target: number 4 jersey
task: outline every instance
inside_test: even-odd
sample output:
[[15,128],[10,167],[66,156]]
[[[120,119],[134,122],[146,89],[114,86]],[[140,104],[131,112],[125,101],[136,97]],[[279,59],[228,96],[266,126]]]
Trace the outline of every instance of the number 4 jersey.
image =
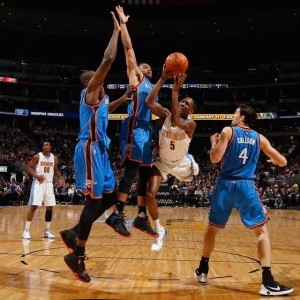
[[48,157],[44,156],[42,152],[41,152],[37,154],[39,155],[39,160],[36,166],[36,172],[38,175],[42,175],[44,178],[44,182],[51,182],[53,181],[54,171],[54,156],[51,152]]
[[260,150],[259,139],[259,135],[256,131],[249,129],[238,127],[232,127],[233,132],[231,140],[222,159],[220,177],[224,179],[255,179],[255,174],[256,166],[259,158]]

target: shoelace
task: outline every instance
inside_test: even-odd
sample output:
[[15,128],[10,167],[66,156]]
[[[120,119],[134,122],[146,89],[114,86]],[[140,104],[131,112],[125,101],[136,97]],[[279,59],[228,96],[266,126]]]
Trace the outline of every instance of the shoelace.
[[79,262],[80,264],[82,260],[84,263],[84,260],[88,260],[90,258],[85,254],[82,256],[78,256]]
[[119,213],[118,216],[120,216],[122,224],[125,226],[126,222],[125,218],[125,214],[123,213]]
[[145,220],[147,225],[149,225],[150,227],[150,222],[148,216],[146,216]]
[[85,265],[84,261],[88,259],[88,257],[86,254],[82,256],[78,256],[78,260],[79,258],[78,263],[79,271],[85,273],[86,273],[85,266]]

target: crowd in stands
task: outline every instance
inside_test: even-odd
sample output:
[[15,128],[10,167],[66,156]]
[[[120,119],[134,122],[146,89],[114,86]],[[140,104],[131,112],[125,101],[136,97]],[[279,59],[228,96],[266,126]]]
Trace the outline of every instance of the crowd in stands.
[[[0,123],[0,166],[8,166],[8,172],[0,173],[0,205],[26,205],[29,199],[31,180],[27,172],[27,166],[32,157],[41,150],[41,146],[45,140],[51,141],[52,151],[59,159],[58,165],[62,175],[66,179],[62,185],[55,184],[55,191],[57,203],[66,204],[82,204],[85,200],[76,192],[73,165],[73,154],[77,136],[71,131],[54,128],[45,128],[41,125],[32,127],[30,132],[26,133],[16,126],[10,126]],[[270,140],[276,148],[288,158],[288,165],[284,168],[280,168],[267,163],[267,157],[261,155],[256,174],[257,187],[263,203],[267,206],[273,208],[283,208],[300,206],[299,194],[300,176],[300,137],[287,136],[274,137]],[[208,154],[210,142],[208,137],[202,137],[197,143],[201,143],[203,147],[193,150],[196,161],[199,163],[200,171],[191,183],[180,182],[170,175],[167,184],[175,205],[202,207],[208,206],[214,185],[219,173],[219,164],[214,165],[210,163]],[[118,135],[115,135],[111,145],[111,162],[118,182],[121,178],[123,169],[118,149]],[[135,204],[136,185],[133,185],[128,202]]]

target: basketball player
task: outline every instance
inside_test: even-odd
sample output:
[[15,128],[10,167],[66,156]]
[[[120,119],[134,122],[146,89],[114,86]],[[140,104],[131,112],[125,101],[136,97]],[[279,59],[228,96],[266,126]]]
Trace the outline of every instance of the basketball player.
[[30,227],[36,210],[38,206],[42,206],[43,202],[46,207],[45,218],[46,225],[45,229],[43,233],[43,238],[55,239],[55,237],[50,231],[50,224],[51,226],[53,207],[56,203],[53,186],[53,179],[54,175],[58,180],[60,177],[60,173],[58,169],[58,158],[51,153],[51,146],[50,142],[44,142],[42,148],[42,152],[35,154],[29,163],[28,168],[29,174],[33,177],[33,181],[31,186],[31,190],[28,205],[30,205],[26,220],[25,228],[22,235],[22,239],[31,239],[30,232]]
[[174,83],[172,91],[171,113],[166,117],[164,108],[160,104],[155,102],[157,96],[165,81],[170,78],[170,74],[164,68],[162,75],[146,99],[146,105],[151,109],[152,113],[164,120],[163,125],[159,133],[159,147],[157,160],[153,163],[147,189],[146,198],[148,209],[155,225],[155,231],[159,233],[159,237],[156,238],[154,243],[151,247],[152,251],[159,251],[163,245],[163,240],[166,235],[166,230],[160,225],[159,218],[158,207],[156,199],[156,195],[159,189],[161,182],[167,180],[167,175],[170,174],[174,176],[179,180],[189,182],[193,180],[193,176],[199,174],[199,167],[191,154],[188,154],[188,149],[196,127],[196,122],[189,118],[189,114],[194,112],[196,105],[195,101],[191,97],[187,97],[178,102],[178,97],[179,91],[186,78],[184,73],[174,77]]
[[120,136],[120,149],[125,166],[123,176],[119,184],[118,198],[114,212],[107,218],[106,223],[122,236],[129,237],[131,234],[127,229],[124,223],[124,211],[125,203],[129,195],[131,186],[138,174],[137,193],[138,191],[138,215],[133,222],[133,226],[138,229],[153,237],[158,237],[158,233],[151,228],[146,211],[146,200],[145,200],[147,184],[152,158],[152,129],[150,125],[152,117],[150,109],[146,106],[145,101],[146,97],[150,92],[152,88],[151,80],[152,76],[152,71],[150,66],[146,63],[141,63],[138,65],[130,37],[127,28],[127,23],[130,16],[125,16],[122,6],[117,6],[116,10],[120,19],[121,37],[125,52],[129,85],[134,88],[133,96],[133,100],[128,106],[128,116],[122,121]]
[[[67,247],[70,248],[70,241],[73,242],[73,249],[68,249],[70,253],[64,257],[64,261],[74,274],[75,278],[83,282],[90,282],[90,277],[85,269],[85,247],[94,221],[109,208],[116,203],[117,196],[115,176],[111,166],[107,151],[110,144],[110,140],[106,132],[108,121],[108,115],[121,104],[129,100],[130,89],[129,88],[121,98],[109,104],[109,96],[105,94],[103,84],[104,80],[116,57],[118,40],[120,30],[120,26],[113,12],[111,12],[114,25],[114,29],[100,65],[96,71],[86,71],[80,76],[81,83],[84,87],[81,93],[80,110],[80,130],[74,156],[74,161],[76,189],[85,195],[86,203],[81,213],[79,222],[72,230],[64,230],[60,232],[62,238]],[[75,245],[71,235],[78,234]],[[79,231],[74,233],[74,228]]]
[[210,159],[213,164],[220,162],[222,159],[222,167],[219,178],[216,183],[212,196],[209,215],[209,223],[204,236],[202,256],[199,267],[195,271],[195,275],[197,276],[200,283],[206,283],[209,268],[208,263],[214,247],[216,235],[220,228],[224,228],[227,222],[233,208],[237,209],[245,226],[253,230],[258,240],[258,255],[262,269],[262,283],[260,293],[262,295],[276,296],[288,294],[294,291],[292,287],[281,285],[274,281],[271,271],[271,251],[270,240],[267,225],[268,218],[258,195],[254,181],[255,175],[254,176],[261,149],[270,159],[268,161],[283,168],[287,163],[286,158],[273,148],[268,140],[263,136],[250,128],[256,121],[257,115],[253,108],[242,104],[235,111],[231,125],[223,128],[221,134],[216,133],[210,137],[211,142]]

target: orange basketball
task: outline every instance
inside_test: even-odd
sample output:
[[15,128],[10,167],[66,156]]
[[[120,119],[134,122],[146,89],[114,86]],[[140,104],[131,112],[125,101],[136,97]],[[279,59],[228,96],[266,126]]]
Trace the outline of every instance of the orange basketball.
[[178,75],[185,72],[188,68],[188,61],[187,57],[183,54],[179,52],[173,52],[175,53],[171,53],[166,59],[165,64],[166,69],[174,75]]

